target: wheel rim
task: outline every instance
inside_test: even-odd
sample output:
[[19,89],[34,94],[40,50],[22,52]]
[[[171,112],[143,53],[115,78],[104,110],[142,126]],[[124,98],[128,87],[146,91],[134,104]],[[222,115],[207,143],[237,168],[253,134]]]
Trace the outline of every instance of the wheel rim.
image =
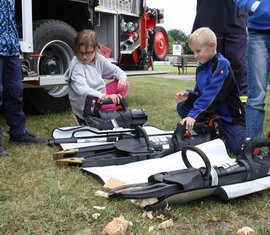
[[[45,45],[40,52],[43,56],[38,58],[37,66],[38,70],[38,74],[43,75],[51,75],[64,74],[65,71],[68,67],[74,55],[74,53],[71,47],[66,43],[60,40],[54,40]],[[53,87],[48,87],[46,88],[46,92],[50,95],[54,97],[63,97],[67,95],[68,91],[68,87],[66,86],[51,86]]]
[[167,51],[167,46],[168,44],[166,34],[164,31],[160,30],[156,31],[155,35],[154,48],[155,52],[158,57],[162,58],[166,55]]

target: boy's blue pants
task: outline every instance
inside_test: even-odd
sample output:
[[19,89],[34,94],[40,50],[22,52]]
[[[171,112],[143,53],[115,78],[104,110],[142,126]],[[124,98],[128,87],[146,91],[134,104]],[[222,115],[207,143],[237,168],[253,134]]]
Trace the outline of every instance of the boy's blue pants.
[[[0,107],[5,118],[6,122],[10,128],[10,135],[16,137],[23,135],[25,131],[24,126],[25,128],[26,119],[25,114],[23,110],[23,82],[22,84],[23,76],[19,57],[13,56],[0,56]],[[0,142],[2,138],[2,132],[0,127]]]
[[[221,118],[220,126],[219,124],[219,129],[221,136],[225,139],[227,147],[233,152],[236,154],[240,154],[241,147],[244,142],[246,138],[246,130],[245,126],[224,122]],[[192,105],[189,104],[185,102],[182,102],[177,104],[177,111],[179,115],[182,119],[186,117],[191,109],[192,109]]]

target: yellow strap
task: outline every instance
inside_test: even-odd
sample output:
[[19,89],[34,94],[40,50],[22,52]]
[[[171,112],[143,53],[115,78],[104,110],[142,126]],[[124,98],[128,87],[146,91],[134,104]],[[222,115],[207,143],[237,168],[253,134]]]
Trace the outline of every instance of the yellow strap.
[[245,96],[240,96],[240,99],[242,103],[246,103],[247,102],[247,98],[249,97]]

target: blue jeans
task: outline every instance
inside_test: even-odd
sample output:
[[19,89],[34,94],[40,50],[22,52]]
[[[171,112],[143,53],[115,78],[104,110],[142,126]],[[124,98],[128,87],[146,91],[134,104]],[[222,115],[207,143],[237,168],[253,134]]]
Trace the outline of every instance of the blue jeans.
[[267,85],[268,75],[270,71],[270,34],[264,34],[256,32],[249,32],[248,36],[247,53],[247,61],[248,93],[248,98],[246,108],[246,119],[247,137],[254,139],[258,139],[262,138],[264,122],[265,112],[265,101],[267,90]]
[[[0,107],[2,110],[6,121],[10,128],[9,132],[11,136],[17,137],[21,136],[25,134],[25,126],[26,120],[25,115],[23,111],[23,85],[22,81],[23,77],[19,57],[12,56],[8,57],[0,56]],[[0,142],[1,144],[2,132],[0,127]]]

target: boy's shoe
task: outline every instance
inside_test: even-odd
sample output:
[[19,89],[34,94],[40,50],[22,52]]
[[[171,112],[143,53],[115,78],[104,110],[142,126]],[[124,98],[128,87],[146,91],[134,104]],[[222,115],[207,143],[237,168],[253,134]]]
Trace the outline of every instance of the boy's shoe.
[[0,157],[3,156],[7,156],[8,154],[8,153],[2,144],[0,144]]
[[40,139],[35,136],[35,135],[28,132],[26,132],[26,134],[22,136],[18,137],[10,136],[10,138],[9,143],[12,144],[46,144],[46,141]]

